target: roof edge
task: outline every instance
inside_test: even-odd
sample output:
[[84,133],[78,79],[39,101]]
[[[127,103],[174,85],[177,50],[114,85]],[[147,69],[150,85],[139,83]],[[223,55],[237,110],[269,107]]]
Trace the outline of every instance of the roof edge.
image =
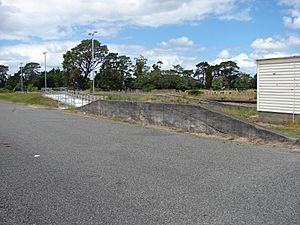
[[284,57],[270,58],[256,59],[256,62],[264,61],[273,60],[289,59],[296,59],[294,58],[298,59],[299,58],[300,60],[300,55],[296,56],[290,56]]

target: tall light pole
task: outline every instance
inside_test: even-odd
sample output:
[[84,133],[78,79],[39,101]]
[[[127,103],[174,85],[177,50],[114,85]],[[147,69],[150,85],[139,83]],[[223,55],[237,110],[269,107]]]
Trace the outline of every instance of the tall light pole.
[[92,36],[92,70],[93,86],[93,94],[95,91],[95,81],[94,66],[94,36],[97,32],[98,31],[94,31],[88,34]]
[[20,69],[21,73],[20,80],[21,92],[23,92],[23,66],[22,68],[23,63],[20,63]]
[[45,76],[44,81],[45,85],[44,83],[45,88],[45,92],[46,92],[47,86],[47,82],[46,69],[47,69],[46,66],[46,57],[47,51],[46,51],[42,53],[44,54],[44,60],[45,72]]

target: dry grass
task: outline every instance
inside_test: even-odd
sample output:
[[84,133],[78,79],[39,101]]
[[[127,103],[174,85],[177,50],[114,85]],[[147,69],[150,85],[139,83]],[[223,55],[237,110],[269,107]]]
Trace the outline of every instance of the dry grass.
[[254,90],[239,91],[235,90],[216,91],[208,90],[200,90],[198,95],[191,95],[186,92],[183,92],[171,90],[153,90],[155,91],[148,92],[136,91],[124,93],[125,92],[96,92],[96,94],[104,97],[105,99],[110,100],[134,101],[153,102],[173,103],[180,104],[197,104],[202,101],[207,99],[224,100],[256,100],[256,91]]
[[300,128],[299,124],[298,126],[293,126],[277,125],[267,125],[267,127],[273,130],[277,131],[286,135],[291,136],[298,138],[300,138]]
[[247,90],[243,91],[231,90],[218,91],[208,90],[203,90],[203,95],[202,93],[199,97],[204,100],[206,99],[223,100],[256,100],[256,90]]

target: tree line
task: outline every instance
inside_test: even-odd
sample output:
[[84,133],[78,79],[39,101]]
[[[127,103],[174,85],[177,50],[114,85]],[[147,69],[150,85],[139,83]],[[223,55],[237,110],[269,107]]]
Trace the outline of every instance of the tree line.
[[[91,88],[91,73],[94,68],[95,72],[95,87],[105,91],[116,90],[141,89],[147,91],[154,89],[174,89],[178,90],[205,89],[212,89],[216,90],[227,89],[236,89],[240,90],[252,88],[256,88],[256,75],[252,78],[249,74],[241,72],[236,63],[232,61],[228,61],[215,65],[211,65],[207,62],[201,62],[196,65],[194,69],[185,69],[180,65],[174,65],[172,69],[164,70],[161,68],[163,63],[159,61],[150,67],[147,63],[147,59],[141,55],[135,58],[133,63],[129,57],[125,55],[121,55],[109,51],[107,46],[102,44],[98,41],[94,39],[94,62],[92,57],[91,40],[86,39],[63,55],[62,69],[58,68],[53,68],[46,72],[47,80],[47,87],[67,87],[71,89],[78,89],[82,90]],[[40,89],[44,87],[44,71],[41,72],[41,67],[39,63],[33,62],[28,62],[22,69],[22,79],[25,90],[32,91]],[[9,70],[8,66],[0,65],[0,88],[16,91],[21,90],[20,79],[21,81],[21,68],[14,74],[9,75]]]

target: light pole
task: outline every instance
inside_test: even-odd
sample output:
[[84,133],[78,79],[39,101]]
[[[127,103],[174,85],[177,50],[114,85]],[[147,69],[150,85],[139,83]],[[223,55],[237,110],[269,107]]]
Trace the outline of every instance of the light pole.
[[94,67],[94,36],[97,32],[98,31],[94,31],[88,34],[92,36],[92,70],[93,86],[93,94],[95,91],[95,82]]
[[20,69],[21,73],[20,80],[21,92],[23,92],[23,66],[22,68],[23,63],[20,63]]
[[44,54],[44,59],[45,73],[45,79],[44,77],[45,81],[44,79],[45,86],[44,84],[45,88],[45,92],[46,92],[47,86],[47,82],[46,69],[46,57],[47,51],[46,51],[42,53]]

